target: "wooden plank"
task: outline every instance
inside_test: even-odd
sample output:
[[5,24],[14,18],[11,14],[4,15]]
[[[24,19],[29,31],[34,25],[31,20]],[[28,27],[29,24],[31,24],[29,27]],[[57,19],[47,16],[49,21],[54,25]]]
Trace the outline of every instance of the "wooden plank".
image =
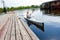
[[11,40],[11,33],[12,25],[11,27],[12,23],[12,19],[11,17],[10,23],[8,27],[8,29],[6,34],[4,40]]
[[6,14],[1,16],[0,17],[0,30],[2,27],[6,22],[6,20],[10,17]]
[[6,26],[4,32],[3,30],[2,38],[1,36],[0,40],[4,40],[4,39],[8,26]]
[[17,39],[18,40],[22,40],[21,34],[19,33],[21,33],[19,29],[19,25],[17,21],[17,18],[16,20],[16,33],[17,37],[16,35]]
[[7,34],[8,27],[10,23],[10,20],[6,21],[8,20],[5,21],[9,22],[7,24],[5,23],[7,25],[3,26],[5,27],[5,29],[3,32],[3,36],[2,34],[1,40],[5,40],[6,32]]
[[15,22],[13,17],[12,25],[12,29],[11,36],[11,40],[15,40],[15,31],[14,22]]

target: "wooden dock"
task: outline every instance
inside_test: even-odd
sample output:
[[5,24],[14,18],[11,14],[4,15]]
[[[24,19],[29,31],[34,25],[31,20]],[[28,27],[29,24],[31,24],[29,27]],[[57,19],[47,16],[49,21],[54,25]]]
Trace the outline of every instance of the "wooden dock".
[[21,18],[19,20],[19,17],[13,12],[8,12],[8,13],[0,16],[0,40],[40,40],[34,33],[28,26]]

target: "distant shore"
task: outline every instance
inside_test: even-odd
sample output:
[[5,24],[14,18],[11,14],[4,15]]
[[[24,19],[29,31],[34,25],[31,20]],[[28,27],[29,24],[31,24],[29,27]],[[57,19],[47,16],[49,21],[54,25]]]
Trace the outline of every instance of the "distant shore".
[[[32,5],[30,6],[25,6],[13,7],[9,7],[11,8],[7,7],[6,10],[9,11],[19,10],[26,9],[36,8],[40,8],[40,5]],[[2,8],[0,8],[0,13],[2,13],[4,9]]]

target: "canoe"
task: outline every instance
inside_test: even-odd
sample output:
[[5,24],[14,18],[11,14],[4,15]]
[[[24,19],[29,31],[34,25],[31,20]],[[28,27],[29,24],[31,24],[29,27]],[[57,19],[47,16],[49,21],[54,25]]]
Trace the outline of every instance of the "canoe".
[[35,25],[36,26],[44,31],[44,23],[43,22],[41,23],[33,20],[27,19],[29,18],[25,18],[24,19],[28,21],[26,22],[28,22]]

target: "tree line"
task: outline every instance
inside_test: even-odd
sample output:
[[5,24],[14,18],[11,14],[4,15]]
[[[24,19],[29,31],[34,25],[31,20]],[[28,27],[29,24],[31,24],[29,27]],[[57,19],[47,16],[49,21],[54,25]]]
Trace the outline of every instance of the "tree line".
[[[40,8],[40,6],[38,5],[33,5],[29,6],[25,6],[13,7],[7,7],[6,10],[9,11],[19,10],[24,9],[36,8]],[[0,13],[3,12],[4,9],[2,8],[0,8]]]

